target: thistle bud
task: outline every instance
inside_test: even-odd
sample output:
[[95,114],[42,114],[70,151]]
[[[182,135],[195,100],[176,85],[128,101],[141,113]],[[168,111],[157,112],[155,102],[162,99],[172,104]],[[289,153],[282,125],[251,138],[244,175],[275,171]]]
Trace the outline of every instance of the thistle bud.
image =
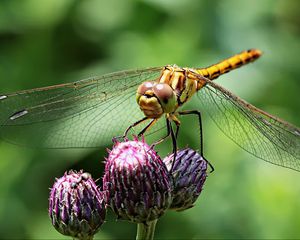
[[174,160],[174,154],[170,154],[163,160],[173,177],[174,184],[173,199],[170,209],[180,211],[193,207],[194,202],[196,201],[202,190],[205,181],[207,176],[207,161],[199,154],[195,151],[189,148],[185,148],[177,151],[176,158],[172,169],[171,171],[172,164]]
[[143,141],[139,141],[136,139],[133,141],[117,142],[106,160],[105,173],[103,180],[103,188],[106,194],[107,202],[119,219],[128,220],[137,223],[145,223],[159,218],[170,206],[172,199],[171,193],[172,189],[171,178],[165,165],[155,151],[151,148]]
[[96,232],[97,232],[104,221],[106,213],[103,195],[99,190],[96,184],[92,178],[88,173],[69,171],[69,173],[66,172],[63,177],[56,180],[51,190],[49,200],[49,215],[53,225],[61,234],[81,239],[91,239]]

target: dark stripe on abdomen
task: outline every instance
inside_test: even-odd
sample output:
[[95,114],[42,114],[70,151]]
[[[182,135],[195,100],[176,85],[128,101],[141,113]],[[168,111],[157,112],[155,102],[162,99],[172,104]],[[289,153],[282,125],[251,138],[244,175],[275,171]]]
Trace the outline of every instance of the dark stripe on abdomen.
[[196,69],[199,74],[212,80],[215,79],[221,75],[235,69],[247,64],[248,63],[253,61],[260,57],[262,53],[261,52],[260,50],[253,49],[249,49],[251,50],[244,51],[238,54],[224,60],[216,64],[210,66],[206,68]]

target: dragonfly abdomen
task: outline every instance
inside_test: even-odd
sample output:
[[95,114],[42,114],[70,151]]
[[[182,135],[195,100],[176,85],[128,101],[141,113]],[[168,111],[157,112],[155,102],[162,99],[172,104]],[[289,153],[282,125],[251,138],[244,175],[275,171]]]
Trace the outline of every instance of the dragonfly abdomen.
[[206,68],[196,69],[197,72],[203,76],[212,80],[215,79],[221,75],[246,64],[254,61],[260,57],[262,53],[260,50],[254,49],[250,49],[228,58],[216,64],[210,66]]

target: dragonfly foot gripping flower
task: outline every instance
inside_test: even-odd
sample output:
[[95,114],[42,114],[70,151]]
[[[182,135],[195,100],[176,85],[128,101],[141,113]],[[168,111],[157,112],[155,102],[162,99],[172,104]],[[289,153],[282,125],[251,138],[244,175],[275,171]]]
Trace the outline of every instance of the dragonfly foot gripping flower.
[[93,235],[99,230],[99,228],[103,223],[106,215],[105,204],[102,192],[99,191],[94,181],[88,173],[70,171],[69,173],[66,172],[63,177],[56,180],[50,193],[49,204],[49,215],[53,225],[61,234],[81,239],[92,239]]

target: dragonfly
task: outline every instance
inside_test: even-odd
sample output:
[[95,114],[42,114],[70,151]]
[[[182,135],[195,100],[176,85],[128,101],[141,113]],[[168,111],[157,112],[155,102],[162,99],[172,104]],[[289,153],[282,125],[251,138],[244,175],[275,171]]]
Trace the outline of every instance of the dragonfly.
[[[103,145],[114,136],[125,136],[134,128],[139,128],[140,135],[150,134],[160,134],[165,128],[167,133],[162,139],[172,134],[172,140],[177,138],[181,116],[193,113],[199,121],[200,133],[200,151],[203,152],[203,142],[201,113],[200,108],[204,109],[220,129],[241,148],[253,155],[261,159],[276,165],[300,171],[300,129],[295,126],[252,105],[215,82],[216,78],[230,71],[254,61],[260,57],[262,53],[257,49],[250,49],[234,55],[208,67],[202,68],[182,68],[175,65],[171,65],[133,70],[127,70],[89,78],[75,82],[9,93],[0,93],[0,138],[13,144],[46,148],[97,148]],[[200,109],[181,111],[182,107],[192,98],[197,98]],[[171,123],[175,123],[176,132],[172,131]]]

